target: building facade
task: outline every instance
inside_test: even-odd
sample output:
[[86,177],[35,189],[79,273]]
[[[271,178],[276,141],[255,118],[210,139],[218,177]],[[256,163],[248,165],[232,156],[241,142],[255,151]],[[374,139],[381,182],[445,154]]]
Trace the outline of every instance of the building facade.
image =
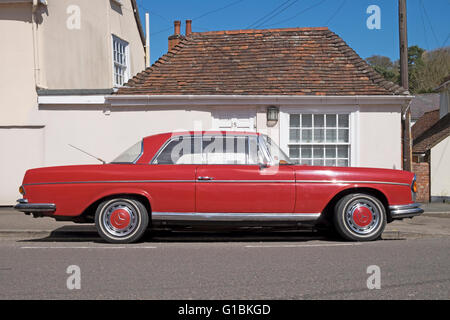
[[[61,132],[55,132],[49,125],[46,112],[38,104],[39,97],[48,95],[66,97],[82,94],[109,94],[145,67],[144,38],[135,1],[131,0],[56,0],[0,0],[0,39],[2,46],[0,53],[0,65],[3,80],[0,84],[0,149],[2,153],[0,160],[0,205],[12,205],[17,197],[17,188],[27,168],[54,164],[48,154],[54,140],[66,131],[66,124],[74,120],[72,115],[62,120]],[[58,152],[66,152],[64,147]],[[81,135],[82,129],[77,130]]]

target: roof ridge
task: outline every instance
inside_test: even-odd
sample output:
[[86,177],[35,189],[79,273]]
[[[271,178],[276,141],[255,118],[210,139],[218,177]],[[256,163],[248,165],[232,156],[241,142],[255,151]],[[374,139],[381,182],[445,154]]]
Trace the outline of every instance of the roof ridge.
[[250,34],[266,32],[279,32],[302,31],[329,31],[328,27],[297,27],[295,28],[285,28],[263,29],[247,29],[225,30],[210,31],[198,32],[192,32],[191,35],[218,35],[231,34],[229,35],[236,34]]

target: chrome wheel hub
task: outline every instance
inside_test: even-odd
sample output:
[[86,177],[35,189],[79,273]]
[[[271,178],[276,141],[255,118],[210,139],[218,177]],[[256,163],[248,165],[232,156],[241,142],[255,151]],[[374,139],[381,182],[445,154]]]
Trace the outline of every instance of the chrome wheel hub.
[[104,212],[102,221],[103,225],[107,232],[114,236],[121,237],[127,236],[135,230],[138,223],[138,219],[137,210],[132,204],[125,201],[117,201],[108,205],[104,208]]
[[381,219],[381,214],[376,204],[369,200],[365,199],[358,199],[351,202],[347,207],[345,214],[345,222],[348,227],[352,231],[358,234],[365,235],[370,233],[378,227]]

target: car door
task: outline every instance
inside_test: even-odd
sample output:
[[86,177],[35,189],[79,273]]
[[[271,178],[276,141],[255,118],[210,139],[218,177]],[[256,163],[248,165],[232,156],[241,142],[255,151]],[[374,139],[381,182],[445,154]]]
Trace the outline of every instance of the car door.
[[264,153],[259,144],[258,135],[233,135],[202,136],[202,165],[197,166],[196,175],[196,211],[202,213],[292,213],[294,208],[295,196],[294,170],[289,166],[259,166],[264,160]]
[[144,168],[148,182],[146,185],[148,193],[152,196],[152,213],[183,212],[191,213],[195,212],[195,186],[196,182],[195,177],[196,165],[201,161],[197,159],[201,154],[194,149],[195,143],[198,139],[191,136],[175,136],[168,140],[152,161],[152,165]]

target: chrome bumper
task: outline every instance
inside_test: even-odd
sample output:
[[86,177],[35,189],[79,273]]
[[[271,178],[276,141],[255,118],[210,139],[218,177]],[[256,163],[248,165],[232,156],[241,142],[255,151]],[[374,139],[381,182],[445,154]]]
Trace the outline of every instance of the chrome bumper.
[[420,204],[418,203],[411,203],[413,204],[403,205],[397,205],[391,206],[389,207],[391,214],[392,219],[397,219],[410,218],[421,214],[425,211],[424,210],[420,208]]
[[43,212],[49,212],[49,213],[53,212],[57,209],[56,208],[55,204],[45,203],[28,203],[28,199],[18,199],[17,202],[19,203],[14,206],[14,209],[19,211],[28,213]]

